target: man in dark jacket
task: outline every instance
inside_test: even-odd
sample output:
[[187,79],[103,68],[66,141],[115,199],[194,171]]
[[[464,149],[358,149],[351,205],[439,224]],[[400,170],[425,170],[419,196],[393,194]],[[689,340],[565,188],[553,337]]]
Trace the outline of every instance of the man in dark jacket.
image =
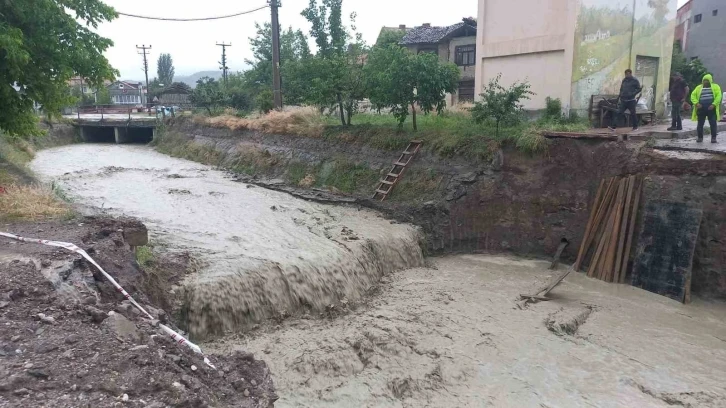
[[671,114],[672,118],[672,126],[666,130],[671,131],[682,130],[682,125],[681,110],[684,104],[685,99],[690,93],[689,87],[679,72],[674,74],[671,78],[669,89],[672,106],[672,110]]
[[636,113],[637,99],[642,90],[642,88],[638,80],[632,75],[632,70],[628,68],[625,72],[625,77],[622,82],[619,95],[620,104],[617,113],[613,114],[611,118],[611,124],[609,127],[610,130],[615,131],[618,118],[625,113],[626,110],[630,111],[633,126],[633,130],[638,130],[638,118]]

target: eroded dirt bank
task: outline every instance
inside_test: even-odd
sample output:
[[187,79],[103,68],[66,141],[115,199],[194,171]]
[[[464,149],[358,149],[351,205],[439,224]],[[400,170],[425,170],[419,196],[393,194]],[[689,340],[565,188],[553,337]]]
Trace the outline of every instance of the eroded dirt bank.
[[172,290],[179,323],[197,338],[243,329],[271,317],[283,317],[309,311],[322,312],[332,305],[356,301],[384,275],[397,270],[422,265],[421,234],[416,228],[384,219],[373,211],[349,206],[329,206],[301,200],[286,194],[237,182],[227,174],[204,165],[169,157],[142,146],[83,144],[40,151],[31,166],[42,179],[55,182],[78,204],[87,207],[88,212],[137,217],[149,225],[152,240],[170,252],[189,251],[203,263],[195,274],[190,274]]
[[583,407],[723,407],[726,403],[726,389],[720,375],[726,368],[726,309],[723,304],[697,301],[687,306],[629,286],[608,284],[573,273],[553,293],[554,301],[535,304],[522,311],[515,304],[519,294],[540,286],[549,275],[546,262],[494,256],[463,255],[432,259],[429,268],[417,268],[390,275],[366,307],[331,320],[300,319],[267,326],[243,336],[205,345],[211,349],[223,351],[242,349],[266,356],[281,398],[276,407]]
[[[682,154],[654,151],[643,141],[613,142],[556,139],[550,140],[547,154],[531,156],[508,146],[487,159],[469,159],[463,151],[451,158],[422,151],[386,204],[368,200],[381,176],[389,171],[391,163],[401,152],[375,149],[344,136],[316,138],[265,134],[243,130],[236,131],[200,125],[183,117],[170,125],[165,137],[172,143],[158,147],[165,151],[218,165],[263,179],[275,178],[297,188],[319,187],[337,192],[345,188],[349,196],[368,206],[380,209],[401,220],[421,226],[425,232],[429,253],[511,252],[519,255],[551,257],[564,237],[571,243],[562,258],[573,262],[582,237],[599,181],[603,178],[618,175],[637,174],[648,175],[644,203],[653,198],[685,200],[703,207],[704,215],[693,271],[693,291],[699,295],[726,298],[726,229],[721,227],[726,209],[723,199],[726,173],[726,156],[703,154]],[[344,183],[328,176],[329,169],[340,169],[349,176]]]
[[[78,255],[56,248],[0,238],[0,383],[0,407],[203,407],[271,407],[276,397],[269,371],[265,363],[244,352],[227,355],[208,355],[218,370],[211,370],[199,356],[180,346],[137,312],[96,270]],[[53,222],[0,224],[0,229],[21,235],[77,243],[158,319],[173,326],[164,310],[155,306],[142,290],[148,277],[140,270],[123,232],[139,228],[139,222],[89,218],[64,222]]]

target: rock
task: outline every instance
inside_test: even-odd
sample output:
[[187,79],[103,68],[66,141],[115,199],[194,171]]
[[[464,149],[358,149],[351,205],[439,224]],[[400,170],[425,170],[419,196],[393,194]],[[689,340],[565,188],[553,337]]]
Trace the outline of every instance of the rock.
[[253,379],[249,382],[254,386],[257,386],[257,383],[255,379]]
[[136,346],[129,349],[131,351],[136,351],[146,349],[150,348],[149,347],[148,345],[138,345],[140,346]]
[[494,153],[492,160],[491,165],[492,170],[496,171],[500,171],[504,165],[504,155],[503,151],[500,148],[498,151]]
[[181,383],[188,388],[195,390],[201,388],[201,383],[195,378],[188,375],[184,375],[183,377],[182,375]]
[[46,372],[42,370],[38,369],[32,369],[27,371],[27,374],[35,378],[45,380],[49,378],[49,374]]
[[169,353],[168,358],[171,359],[174,363],[179,364],[181,361],[182,360],[180,356],[174,354],[170,354]]
[[43,259],[41,262],[41,266],[44,268],[46,268],[50,267],[52,263],[51,262],[49,259]]
[[73,358],[73,354],[72,350],[66,350],[62,355],[63,359],[64,358],[70,359]]
[[119,338],[133,342],[141,342],[142,336],[135,324],[130,321],[124,316],[118,313],[114,313],[104,320],[102,324],[102,327],[109,331],[113,335]]
[[127,394],[123,394],[121,398],[121,401],[124,402],[128,402],[129,400],[129,396]]
[[33,363],[28,363],[24,365],[23,368],[28,369],[30,369],[34,367]]
[[17,390],[13,391],[13,394],[17,396],[23,396],[31,394],[29,393],[31,392],[27,389],[25,388],[21,388],[19,389],[15,389]]
[[51,316],[46,316],[45,314],[41,313],[40,313],[37,315],[41,322],[48,324],[54,324],[56,323],[55,319]]
[[235,380],[231,383],[234,389],[238,391],[242,390],[245,386],[245,382],[244,378],[240,378],[240,379]]
[[467,191],[465,187],[461,185],[457,185],[453,190],[449,191],[449,192],[446,197],[445,196],[446,201],[454,201],[459,199],[467,194]]
[[27,296],[22,288],[18,289],[14,289],[9,292],[6,294],[7,298],[11,300],[11,301],[15,301],[21,298]]
[[80,341],[80,336],[76,334],[70,334],[72,335],[68,335],[64,340],[65,343],[68,344],[74,344]]
[[248,389],[244,389],[243,394],[245,397],[249,397],[250,395],[250,393]]
[[133,247],[144,246],[148,244],[148,231],[145,225],[141,223],[135,223],[134,225],[130,225],[125,227],[123,231],[123,238],[129,245]]
[[11,339],[12,342],[16,342],[20,340],[20,336],[18,335],[14,336]]
[[192,371],[196,371],[197,369],[198,368],[194,365],[190,365],[192,366],[190,367]]
[[172,385],[174,387],[178,389],[184,390],[183,389],[185,388],[184,385],[178,382],[173,382]]
[[108,314],[93,306],[87,306],[83,309],[91,316],[93,322],[98,323],[102,323],[108,316]]
[[2,309],[6,307],[11,303],[7,301],[3,301],[1,302],[0,303],[0,309]]
[[454,177],[453,180],[462,183],[472,183],[476,181],[478,176],[476,172],[469,172],[467,173],[461,174]]
[[43,354],[51,352],[57,350],[60,346],[54,342],[43,342],[36,345],[34,349],[36,353]]

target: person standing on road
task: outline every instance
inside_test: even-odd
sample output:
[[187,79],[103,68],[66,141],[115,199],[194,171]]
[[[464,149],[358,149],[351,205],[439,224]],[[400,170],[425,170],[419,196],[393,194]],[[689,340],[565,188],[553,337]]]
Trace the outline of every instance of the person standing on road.
[[618,111],[612,115],[609,129],[615,131],[618,118],[622,115],[623,117],[626,110],[630,111],[634,131],[638,129],[638,119],[636,110],[638,95],[642,92],[642,87],[637,79],[632,74],[632,70],[628,68],[625,72],[625,77],[622,82],[619,95],[619,99],[620,103]]
[[669,90],[670,94],[670,98],[672,105],[672,109],[671,113],[672,117],[672,126],[666,130],[671,131],[678,131],[682,130],[682,123],[681,110],[686,98],[689,94],[690,89],[680,73],[675,73],[671,78]]
[[692,117],[693,120],[698,122],[697,131],[697,142],[703,142],[704,130],[704,126],[706,119],[708,119],[711,131],[711,143],[717,143],[718,122],[720,119],[720,105],[723,97],[721,87],[713,82],[713,76],[708,74],[703,77],[703,83],[697,87],[691,95],[691,101],[694,106]]

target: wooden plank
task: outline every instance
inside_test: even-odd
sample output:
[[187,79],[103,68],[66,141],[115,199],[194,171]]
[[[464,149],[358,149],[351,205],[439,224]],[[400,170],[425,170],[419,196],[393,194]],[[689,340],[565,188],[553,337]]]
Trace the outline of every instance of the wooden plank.
[[379,181],[383,184],[389,185],[393,185],[395,183],[390,181],[384,180]]
[[625,252],[620,274],[620,283],[624,283],[626,278],[630,255],[632,248],[635,228],[643,186],[645,182],[643,178],[636,178],[636,184],[638,184],[637,193],[636,191],[632,210],[627,240],[625,246]]
[[559,260],[562,253],[569,243],[570,242],[565,239],[563,239],[558,247],[553,260],[549,268],[550,270],[554,270],[557,266],[559,264]]
[[635,176],[630,176],[627,180],[627,190],[624,207],[624,211],[621,222],[620,235],[614,268],[613,282],[618,283],[620,282],[620,273],[621,269],[628,224],[629,222],[630,209],[632,205],[633,191],[635,180]]
[[608,251],[605,260],[605,265],[603,279],[607,282],[611,282],[613,275],[615,261],[620,232],[620,227],[625,197],[625,186],[628,180],[624,178],[619,184],[618,193],[614,208],[615,212],[615,216],[613,222],[613,227],[608,245]]
[[573,267],[577,271],[584,255],[585,249],[585,243],[588,236],[590,235],[592,227],[600,202],[601,198],[604,194],[605,179],[601,179],[594,201],[593,200],[591,211],[581,243],[577,258]]
[[[584,248],[582,256],[575,265],[576,266],[575,270],[580,270],[583,262],[588,254],[591,245],[601,226],[603,207],[609,199],[612,190],[612,186],[614,178],[605,179],[604,191],[596,206],[596,212],[589,234],[583,237],[583,243],[582,247]],[[596,241],[594,245],[598,245]]]
[[614,214],[614,209],[612,205],[608,208],[610,210],[606,221],[605,222],[605,230],[598,242],[599,242],[596,252],[591,263],[590,268],[588,271],[588,276],[600,278],[604,262],[606,248],[612,229]]
[[399,166],[403,167],[407,166],[408,163],[404,163],[400,161],[394,163],[395,166]]
[[553,138],[580,139],[587,139],[606,140],[615,141],[619,139],[618,135],[615,135],[611,133],[595,133],[573,132],[548,132],[546,131],[541,133],[543,137],[552,139]]
[[[590,244],[594,243],[597,252],[597,246],[600,241],[598,237],[601,237],[606,227],[606,217],[612,201],[615,195],[616,186],[618,178],[614,177],[609,180],[609,186],[605,197],[602,201],[595,219],[591,233],[586,242],[586,248],[589,248]],[[583,258],[588,254],[584,253]]]

